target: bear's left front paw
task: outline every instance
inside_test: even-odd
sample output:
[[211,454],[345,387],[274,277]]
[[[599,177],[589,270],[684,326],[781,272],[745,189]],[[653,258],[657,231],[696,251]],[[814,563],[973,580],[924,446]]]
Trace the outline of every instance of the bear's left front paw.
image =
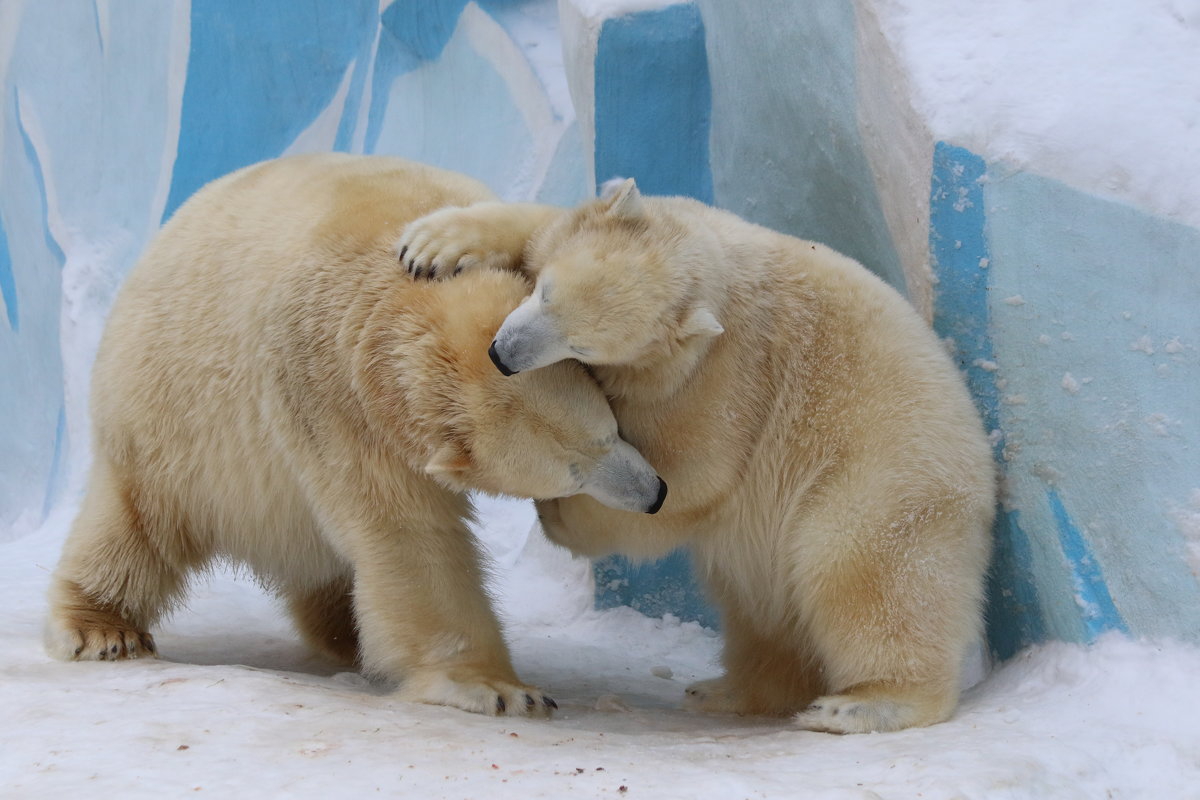
[[697,682],[687,687],[685,693],[684,706],[689,709],[709,713],[743,713],[742,703],[732,690],[731,683],[728,677],[723,677]]
[[440,209],[410,223],[404,230],[396,244],[398,259],[412,277],[419,279],[434,279],[454,276],[464,271],[486,267],[505,269],[512,268],[514,261],[512,254],[496,240],[496,236],[487,223],[487,207],[471,206],[465,208],[453,207]]

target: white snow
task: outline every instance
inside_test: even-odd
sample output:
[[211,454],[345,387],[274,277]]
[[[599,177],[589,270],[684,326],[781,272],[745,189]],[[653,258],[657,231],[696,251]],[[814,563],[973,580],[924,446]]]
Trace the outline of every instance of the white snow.
[[872,0],[886,35],[894,44],[911,78],[915,109],[925,118],[934,137],[960,144],[980,154],[1061,181],[1082,190],[1118,199],[1194,227],[1200,222],[1200,108],[1200,2],[1196,0],[1055,0],[1051,2],[1004,0],[983,4],[943,0]]
[[273,603],[250,582],[219,572],[193,592],[189,606],[164,624],[158,634],[163,661],[60,663],[46,657],[39,641],[45,589],[71,512],[60,511],[40,530],[0,545],[0,628],[10,648],[0,675],[0,702],[6,721],[0,755],[0,796],[44,798],[83,794],[96,797],[317,797],[396,796],[419,798],[819,798],[1195,798],[1200,781],[1200,649],[1171,642],[1136,642],[1110,635],[1091,648],[1055,643],[1024,652],[968,692],[953,720],[937,726],[897,733],[842,737],[793,730],[786,720],[701,715],[678,708],[686,684],[717,674],[718,637],[693,623],[648,619],[630,610],[591,611],[588,567],[529,532],[533,517],[528,503],[483,499],[481,536],[496,557],[497,585],[519,673],[556,696],[561,712],[551,721],[482,717],[447,708],[403,704],[351,673],[339,672],[305,650]]
[[1148,335],[1143,335],[1129,345],[1129,350],[1144,353],[1148,355],[1152,355],[1156,352],[1151,339]]
[[1070,372],[1066,372],[1063,376],[1061,383],[1062,388],[1069,394],[1074,395],[1078,393],[1080,389],[1080,383]]

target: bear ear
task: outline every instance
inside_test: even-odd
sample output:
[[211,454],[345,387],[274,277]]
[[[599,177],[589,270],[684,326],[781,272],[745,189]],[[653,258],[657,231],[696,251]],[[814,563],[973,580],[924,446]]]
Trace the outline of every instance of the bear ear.
[[682,324],[682,333],[684,337],[699,336],[714,337],[723,333],[724,329],[711,310],[703,306],[697,306],[692,309]]
[[425,467],[426,474],[443,483],[454,488],[465,489],[468,477],[475,465],[469,452],[459,444],[451,442],[443,445],[435,452]]
[[643,215],[643,206],[641,196],[634,178],[608,180],[602,187],[601,200],[607,204],[606,210],[608,214],[621,219],[640,219]]

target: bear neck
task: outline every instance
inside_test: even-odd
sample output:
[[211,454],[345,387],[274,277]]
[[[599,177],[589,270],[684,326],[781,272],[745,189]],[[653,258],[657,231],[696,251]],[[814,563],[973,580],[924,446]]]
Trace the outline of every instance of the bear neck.
[[436,321],[416,311],[411,303],[384,302],[377,306],[356,348],[357,374],[360,399],[374,425],[400,448],[412,469],[423,471],[432,454],[448,442],[463,440],[466,420],[459,378],[443,357],[446,349]]

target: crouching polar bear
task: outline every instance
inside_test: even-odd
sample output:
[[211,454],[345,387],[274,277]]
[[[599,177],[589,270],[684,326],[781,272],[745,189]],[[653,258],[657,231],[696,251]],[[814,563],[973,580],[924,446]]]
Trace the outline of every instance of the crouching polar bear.
[[495,330],[529,290],[524,277],[487,270],[444,284],[413,284],[399,268],[392,245],[406,222],[446,204],[464,205],[494,197],[474,180],[394,159],[327,155],[284,159],[247,168],[206,186],[176,213],[129,275],[112,310],[95,363],[92,388],[94,459],[87,492],[52,581],[47,634],[48,652],[65,659],[118,659],[157,654],[149,628],[182,596],[189,574],[220,558],[246,565],[285,601],[301,633],[314,647],[400,683],[400,697],[491,714],[549,713],[553,700],[518,680],[482,583],[482,563],[466,523],[472,513],[465,488],[544,499],[584,492],[617,509],[655,511],[666,488],[646,461],[618,436],[616,423],[601,390],[578,363],[565,363],[512,380],[498,374],[485,354]]
[[963,657],[978,640],[995,489],[994,467],[982,426],[958,372],[932,332],[901,296],[857,263],[821,245],[776,233],[686,198],[642,198],[631,180],[575,210],[491,203],[437,212],[409,226],[399,243],[408,272],[428,277],[486,264],[515,266],[537,279],[533,293],[506,318],[489,351],[501,372],[525,374],[572,357],[589,365],[609,397],[623,435],[651,461],[673,488],[659,516],[622,517],[583,497],[540,502],[538,510],[549,537],[579,553],[656,557],[686,544],[722,616],[725,676],[689,687],[687,701],[702,710],[795,715],[802,728],[839,732],[886,731],[944,721],[957,705]]

